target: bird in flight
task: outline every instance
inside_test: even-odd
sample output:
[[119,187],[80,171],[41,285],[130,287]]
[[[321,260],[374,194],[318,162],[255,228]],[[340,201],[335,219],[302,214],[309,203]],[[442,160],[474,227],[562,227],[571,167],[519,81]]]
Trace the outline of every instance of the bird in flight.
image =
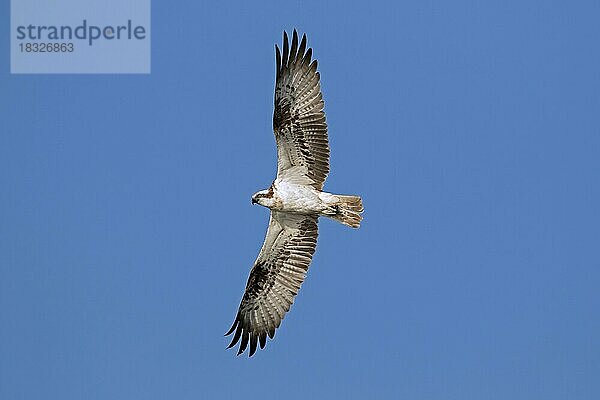
[[269,188],[255,193],[252,197],[252,204],[258,204],[271,209],[270,220],[264,243],[250,273],[242,300],[233,324],[225,336],[235,333],[228,348],[233,347],[241,340],[237,355],[241,355],[250,344],[249,356],[254,355],[258,344],[264,349],[267,335],[272,339],[283,318],[290,308],[304,280],[315,251],[318,233],[317,225],[319,216],[325,216],[357,229],[362,219],[363,206],[360,196],[337,195],[321,191],[330,169],[327,127],[316,59],[311,61],[312,48],[306,49],[306,34],[299,43],[297,31],[294,30],[290,48],[287,33],[283,33],[283,53],[276,44],[276,75],[273,124],[278,156],[277,176]]

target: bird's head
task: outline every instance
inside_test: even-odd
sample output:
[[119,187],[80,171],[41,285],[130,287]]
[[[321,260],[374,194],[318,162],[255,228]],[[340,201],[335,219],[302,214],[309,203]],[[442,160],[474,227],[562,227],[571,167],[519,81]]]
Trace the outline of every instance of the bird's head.
[[274,203],[273,195],[273,191],[270,187],[268,190],[263,190],[256,193],[252,196],[252,204],[257,204],[270,208]]

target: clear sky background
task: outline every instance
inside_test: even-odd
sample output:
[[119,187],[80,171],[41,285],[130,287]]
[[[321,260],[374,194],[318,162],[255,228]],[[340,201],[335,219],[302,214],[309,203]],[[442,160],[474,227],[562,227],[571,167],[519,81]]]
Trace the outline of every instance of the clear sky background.
[[[152,73],[148,75],[9,75],[9,2],[1,5],[0,138],[0,399],[21,399],[378,398],[433,399],[600,399],[600,55],[599,2],[363,2],[236,3],[154,1],[152,13]],[[263,241],[269,211],[249,203],[252,192],[268,187],[275,175],[276,156],[271,127],[275,67],[274,44],[281,41],[281,32],[295,28],[307,33],[320,67],[332,149],[332,172],[326,184],[327,191],[362,194],[366,208],[364,224],[359,231],[322,219],[318,247],[307,279],[274,341],[252,358],[235,356],[223,335],[233,321],[251,266]]]

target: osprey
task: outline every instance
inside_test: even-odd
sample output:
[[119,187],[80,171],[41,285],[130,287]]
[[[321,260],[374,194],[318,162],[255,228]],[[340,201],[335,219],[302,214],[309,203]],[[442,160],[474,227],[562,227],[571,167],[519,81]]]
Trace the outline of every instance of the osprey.
[[318,233],[317,224],[319,216],[329,217],[353,228],[358,228],[362,219],[363,206],[360,196],[336,195],[322,191],[325,180],[329,172],[329,149],[326,120],[316,60],[311,61],[312,49],[306,50],[306,34],[298,45],[297,31],[294,30],[290,50],[287,33],[283,33],[283,55],[276,44],[276,75],[273,126],[278,156],[277,176],[269,188],[255,193],[252,197],[252,204],[258,204],[271,209],[270,220],[264,243],[252,269],[234,322],[226,336],[235,333],[231,342],[227,348],[231,348],[241,340],[238,355],[243,353],[250,343],[249,357],[254,354],[258,344],[264,349],[267,335],[272,339],[284,316],[289,310],[300,287],[304,280],[315,251]]

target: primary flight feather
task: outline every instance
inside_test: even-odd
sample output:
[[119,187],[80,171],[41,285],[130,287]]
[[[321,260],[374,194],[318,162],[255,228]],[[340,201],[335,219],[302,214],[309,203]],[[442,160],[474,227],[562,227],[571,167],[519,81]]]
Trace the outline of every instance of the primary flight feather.
[[357,229],[362,219],[363,206],[360,196],[336,195],[321,191],[329,171],[329,148],[324,103],[320,87],[320,75],[317,71],[317,61],[312,59],[312,49],[306,49],[306,35],[300,41],[294,29],[290,48],[287,32],[283,33],[283,53],[276,44],[276,76],[273,125],[278,155],[277,175],[269,189],[257,192],[252,197],[252,203],[264,206],[271,210],[270,220],[264,243],[251,271],[234,323],[226,335],[234,334],[228,349],[240,342],[238,355],[243,353],[250,344],[249,355],[254,355],[258,345],[264,349],[267,336],[273,338],[285,315],[289,310],[304,280],[315,251],[318,233],[318,216],[326,216]]

